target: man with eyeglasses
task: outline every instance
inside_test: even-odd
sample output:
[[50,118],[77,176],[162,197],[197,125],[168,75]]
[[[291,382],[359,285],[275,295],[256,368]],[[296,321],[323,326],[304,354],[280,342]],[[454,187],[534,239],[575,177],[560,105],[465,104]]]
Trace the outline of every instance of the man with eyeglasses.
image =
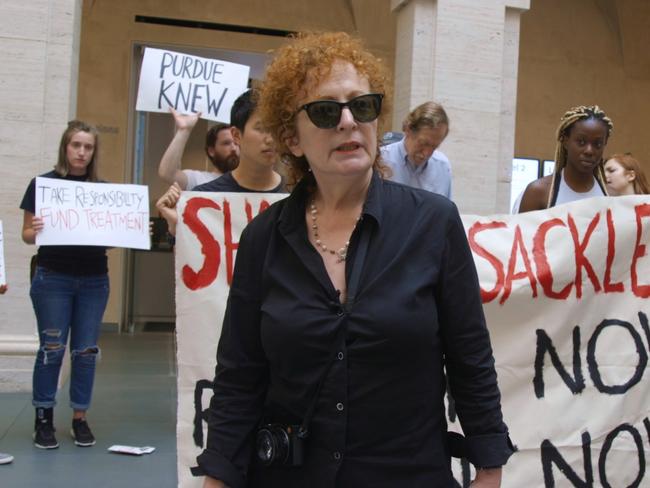
[[414,187],[437,193],[451,199],[452,195],[451,182],[452,176],[450,163],[446,155],[437,149],[445,139],[449,131],[449,121],[443,106],[429,100],[415,108],[406,118],[403,125],[405,136],[403,140],[386,145],[381,148],[383,162],[392,170],[391,180]]

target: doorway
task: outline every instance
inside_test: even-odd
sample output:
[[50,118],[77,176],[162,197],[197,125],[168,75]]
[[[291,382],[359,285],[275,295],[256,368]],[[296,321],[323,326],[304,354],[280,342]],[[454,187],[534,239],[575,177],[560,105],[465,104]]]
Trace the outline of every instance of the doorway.
[[[152,244],[152,249],[148,251],[127,249],[124,261],[124,281],[122,303],[121,331],[134,332],[142,330],[173,331],[175,320],[175,285],[173,249],[164,238],[165,228],[160,219],[156,220],[158,214],[154,204],[169,186],[158,175],[158,164],[174,133],[174,121],[171,114],[135,111],[139,75],[145,46],[248,65],[251,79],[262,79],[268,56],[260,53],[170,45],[135,44],[132,53],[132,73],[130,83],[130,101],[128,153],[130,157],[126,165],[125,183],[148,185],[149,191],[149,207],[156,231]],[[204,152],[205,135],[210,126],[208,121],[200,119],[194,129],[185,149],[182,161],[182,169],[208,169],[210,164]]]

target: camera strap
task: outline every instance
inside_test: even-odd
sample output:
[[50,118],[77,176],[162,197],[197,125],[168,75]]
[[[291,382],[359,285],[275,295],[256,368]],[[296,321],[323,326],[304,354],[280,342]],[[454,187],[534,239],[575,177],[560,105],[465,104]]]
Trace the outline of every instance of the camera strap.
[[[347,290],[347,301],[342,305],[346,313],[349,313],[356,299],[357,295],[361,272],[365,261],[370,239],[371,228],[363,218],[360,222],[361,228],[361,235],[355,258],[353,263]],[[314,397],[313,397],[303,421],[298,430],[298,436],[302,438],[308,437],[309,431],[309,426],[324,382],[332,366],[337,359],[336,355],[334,352],[331,359],[319,381]],[[337,341],[335,341],[335,348],[338,344],[338,337],[345,332],[346,328],[342,325],[337,334]]]

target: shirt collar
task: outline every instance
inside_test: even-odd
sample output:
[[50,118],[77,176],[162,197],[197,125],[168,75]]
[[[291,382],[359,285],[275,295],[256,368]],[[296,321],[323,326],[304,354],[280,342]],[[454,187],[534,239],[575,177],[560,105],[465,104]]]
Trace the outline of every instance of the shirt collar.
[[[310,194],[310,187],[314,185],[313,175],[309,173],[300,180],[286,200],[286,204],[280,213],[278,220],[279,229],[286,234],[296,231],[304,227],[305,217],[305,211]],[[378,172],[373,170],[367,196],[362,211],[363,217],[368,216],[375,220],[380,227],[383,215],[381,202],[382,194],[382,188],[384,181],[381,177]]]
[[363,210],[363,214],[373,218],[379,227],[381,225],[383,215],[382,200],[382,188],[385,183],[384,179],[380,175],[377,171],[374,171],[372,176]]
[[398,142],[398,148],[399,160],[403,162],[404,166],[405,166],[409,169],[414,172],[421,172],[425,170],[427,166],[429,161],[425,161],[422,165],[416,165],[408,159],[408,157],[405,145],[405,138]]

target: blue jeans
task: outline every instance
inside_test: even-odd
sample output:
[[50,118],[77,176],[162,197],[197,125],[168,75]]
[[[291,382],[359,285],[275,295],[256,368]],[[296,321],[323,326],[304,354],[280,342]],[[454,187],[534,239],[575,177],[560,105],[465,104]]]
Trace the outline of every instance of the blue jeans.
[[50,408],[54,406],[58,379],[68,338],[70,334],[71,364],[70,395],[70,406],[76,410],[87,410],[90,404],[94,380],[96,360],[100,351],[97,344],[101,324],[109,293],[108,274],[84,276],[60,273],[38,266],[31,285],[30,294],[36,316],[40,345],[36,359],[33,376],[33,398],[32,403],[35,407]]

